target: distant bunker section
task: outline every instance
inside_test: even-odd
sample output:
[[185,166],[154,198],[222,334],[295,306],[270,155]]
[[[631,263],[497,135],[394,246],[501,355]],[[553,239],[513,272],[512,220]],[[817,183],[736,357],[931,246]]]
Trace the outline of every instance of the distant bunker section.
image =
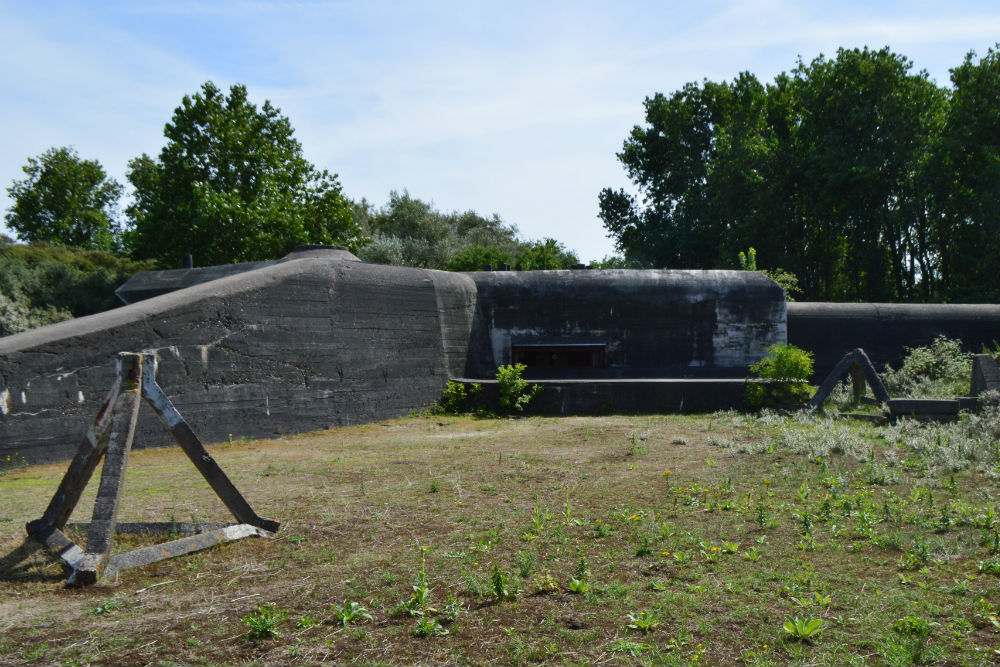
[[788,304],[788,342],[815,354],[814,381],[821,381],[845,354],[856,348],[862,348],[878,369],[883,370],[888,366],[899,368],[908,349],[931,344],[940,335],[961,341],[964,349],[978,353],[983,346],[991,347],[1000,340],[1000,304],[912,304],[794,302]]
[[771,344],[786,341],[785,300],[782,289],[761,273],[734,271],[631,270],[571,270],[527,272],[479,272],[469,274],[476,284],[478,300],[469,347],[467,378],[492,378],[498,366],[520,362],[527,366],[525,378],[728,378],[745,376],[747,366],[762,358]]

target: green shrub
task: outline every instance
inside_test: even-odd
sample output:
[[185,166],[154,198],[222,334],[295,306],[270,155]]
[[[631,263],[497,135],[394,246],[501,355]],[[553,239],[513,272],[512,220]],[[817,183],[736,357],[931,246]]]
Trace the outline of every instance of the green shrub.
[[107,252],[57,247],[44,244],[28,245],[2,244],[0,251],[0,335],[6,335],[75,317],[106,311],[121,304],[113,292],[134,273],[152,268],[152,263],[134,261],[117,257]]
[[961,350],[961,341],[939,335],[930,346],[906,348],[907,354],[899,369],[888,369],[882,377],[885,386],[890,395],[912,398],[948,398],[967,395],[971,378],[972,354]]
[[434,412],[439,414],[444,413],[456,414],[470,411],[473,404],[482,392],[482,386],[476,382],[467,386],[463,383],[449,380],[446,384],[445,391],[435,407]]
[[509,414],[513,412],[522,412],[526,407],[543,388],[539,385],[530,385],[521,376],[526,367],[524,364],[517,364],[500,366],[497,370],[496,377],[498,382],[499,398],[499,406],[502,413]]
[[813,370],[813,354],[790,344],[777,344],[770,347],[766,356],[759,362],[750,366],[749,370],[753,377],[770,381],[765,383],[755,382],[748,378],[745,389],[745,400],[750,407],[772,407],[785,404],[797,404],[808,400],[811,394],[811,388],[807,381]]

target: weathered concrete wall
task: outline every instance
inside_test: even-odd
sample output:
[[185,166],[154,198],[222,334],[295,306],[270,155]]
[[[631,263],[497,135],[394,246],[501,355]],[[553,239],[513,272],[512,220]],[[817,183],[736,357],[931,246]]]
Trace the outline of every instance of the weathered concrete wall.
[[[0,456],[15,453],[31,461],[70,457],[110,385],[117,352],[155,349],[160,363],[158,381],[195,431],[208,442],[243,436],[263,437],[397,416],[435,402],[453,368],[463,367],[476,290],[468,276],[324,258],[321,252],[174,292],[108,312],[0,339]],[[169,437],[146,409],[136,437],[137,446],[166,443]]]
[[647,270],[580,270],[576,271],[472,272],[478,291],[478,305],[465,377],[478,378],[492,377],[498,365],[510,363],[511,344],[536,342],[548,344],[592,343],[606,345],[607,368],[580,371],[590,376],[627,377],[665,377],[745,375],[746,366],[759,360],[771,344],[785,341],[785,302],[781,288],[759,272]]
[[815,378],[822,380],[833,368],[843,355],[858,347],[862,347],[879,370],[888,365],[898,367],[905,355],[905,348],[927,345],[940,335],[961,340],[967,349],[978,351],[981,345],[1000,339],[1000,305],[902,304],[797,302],[788,304],[788,342],[815,353]]

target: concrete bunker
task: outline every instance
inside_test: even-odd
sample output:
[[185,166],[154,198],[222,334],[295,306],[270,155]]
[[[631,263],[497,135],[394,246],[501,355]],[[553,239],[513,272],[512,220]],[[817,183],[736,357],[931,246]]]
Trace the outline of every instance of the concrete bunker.
[[[1000,306],[892,306],[868,304],[786,304],[781,289],[761,273],[736,271],[598,270],[457,273],[363,263],[343,248],[305,247],[277,261],[140,273],[118,291],[129,306],[0,339],[0,456],[15,455],[29,462],[66,458],[109,386],[118,352],[150,352],[158,357],[160,385],[202,438],[211,442],[239,436],[266,437],[389,418],[429,406],[439,398],[448,378],[489,382],[500,364],[527,363],[527,376],[546,386],[533,406],[550,413],[598,412],[605,409],[667,412],[739,407],[747,366],[761,358],[771,344],[787,341],[817,353],[819,377],[848,349],[863,346],[880,365],[903,354],[903,347],[927,344],[939,333],[956,334],[970,347],[1000,338]],[[140,419],[135,446],[168,444],[149,414]]]

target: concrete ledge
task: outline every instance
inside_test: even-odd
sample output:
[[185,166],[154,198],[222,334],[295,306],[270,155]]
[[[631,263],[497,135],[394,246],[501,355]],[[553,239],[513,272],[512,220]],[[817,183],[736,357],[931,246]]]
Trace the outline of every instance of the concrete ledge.
[[[555,414],[559,415],[596,414],[616,412],[668,413],[708,412],[733,408],[742,410],[745,380],[741,379],[548,379],[531,382],[543,386],[542,390],[527,408],[525,414]],[[494,380],[459,379],[455,380],[467,385],[475,383],[482,385],[481,403],[496,405],[498,398],[498,383]]]

